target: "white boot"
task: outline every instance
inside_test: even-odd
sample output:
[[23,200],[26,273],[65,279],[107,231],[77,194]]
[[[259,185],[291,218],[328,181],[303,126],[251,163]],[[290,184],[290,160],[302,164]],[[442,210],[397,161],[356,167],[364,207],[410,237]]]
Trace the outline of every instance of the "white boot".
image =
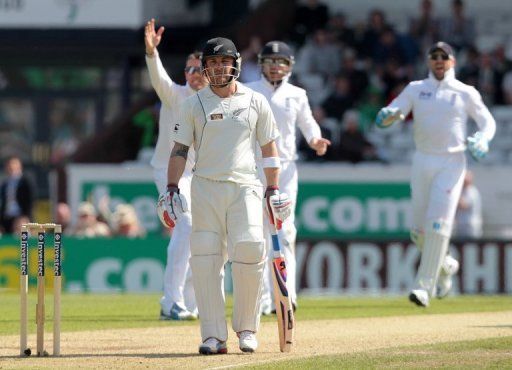
[[238,333],[237,334],[239,338],[239,346],[242,352],[248,352],[252,353],[253,352],[257,349],[258,345],[258,344],[255,333],[251,331],[246,330]]
[[427,291],[422,289],[415,289],[413,290],[412,290],[409,296],[409,300],[419,306],[426,307],[428,307],[429,303],[429,296]]
[[442,265],[437,283],[437,290],[436,294],[437,298],[444,298],[450,291],[452,287],[453,283],[452,277],[458,272],[459,268],[459,262],[451,256],[447,255],[444,260]]
[[226,342],[220,341],[219,339],[212,337],[211,337],[207,339],[199,346],[199,353],[202,354],[208,355],[213,354],[227,354],[227,349]]

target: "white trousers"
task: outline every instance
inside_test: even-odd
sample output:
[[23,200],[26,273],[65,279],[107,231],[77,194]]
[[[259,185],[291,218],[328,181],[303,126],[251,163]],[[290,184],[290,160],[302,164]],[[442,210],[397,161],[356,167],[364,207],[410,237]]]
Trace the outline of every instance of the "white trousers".
[[419,235],[424,235],[424,242],[422,250],[421,259],[413,289],[423,289],[431,296],[433,295],[442,265],[448,251],[449,239],[451,235],[457,204],[459,200],[466,171],[466,158],[464,152],[442,155],[435,155],[416,152],[413,158],[411,185],[413,213],[413,232]]
[[[160,301],[162,310],[168,314],[171,308],[174,303],[194,313],[197,309],[189,262],[190,254],[190,239],[192,224],[192,220],[191,213],[189,212],[179,219],[172,233],[167,249],[167,261],[165,269],[163,287],[163,295]],[[154,168],[153,173],[156,186],[160,195],[166,191],[167,183],[167,168]],[[191,201],[190,193],[191,179],[191,174],[184,173],[179,183],[180,192],[187,200],[189,205]]]
[[194,175],[192,181],[192,210],[193,220],[191,242],[191,256],[190,261],[199,314],[202,341],[214,336],[224,342],[227,338],[227,324],[225,316],[224,265],[228,258],[232,263],[233,293],[234,303],[232,325],[234,332],[249,330],[257,333],[259,325],[259,306],[265,253],[263,235],[263,202],[261,185],[244,185],[232,182],[223,182],[206,179]]
[[[285,259],[287,270],[287,286],[292,302],[297,303],[297,295],[295,245],[297,232],[295,224],[295,213],[298,190],[298,174],[296,164],[294,161],[281,162],[281,170],[279,180],[279,184],[280,192],[287,193],[292,203],[292,207],[290,216],[283,224],[282,231],[279,235],[282,250]],[[272,266],[271,268],[272,258],[272,245],[269,228],[267,219],[264,223],[265,226],[264,231],[268,260],[265,265],[262,298],[262,306],[271,306],[273,297]],[[264,175],[260,180],[265,184]]]
[[466,158],[464,152],[441,155],[426,154],[420,152],[416,152],[413,158],[411,178],[411,188],[413,215],[413,228],[419,232],[423,232],[427,229],[427,225],[434,221],[442,221],[445,225],[447,231],[451,232],[457,206],[461,192],[466,170]]

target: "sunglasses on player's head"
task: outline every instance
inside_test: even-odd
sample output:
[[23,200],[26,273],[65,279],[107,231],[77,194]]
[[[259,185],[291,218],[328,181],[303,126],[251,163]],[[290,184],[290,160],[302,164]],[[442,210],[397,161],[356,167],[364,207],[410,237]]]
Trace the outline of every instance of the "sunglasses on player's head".
[[441,60],[446,61],[450,58],[449,57],[447,54],[443,53],[434,53],[430,54],[430,59],[433,60]]
[[201,67],[197,67],[189,66],[191,67],[186,67],[185,70],[186,73],[191,74],[197,73],[201,73]]

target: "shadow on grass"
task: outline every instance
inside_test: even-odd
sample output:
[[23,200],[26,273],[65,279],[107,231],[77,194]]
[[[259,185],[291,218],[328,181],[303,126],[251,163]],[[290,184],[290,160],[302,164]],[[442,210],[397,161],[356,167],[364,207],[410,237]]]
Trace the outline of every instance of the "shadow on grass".
[[[151,353],[129,354],[110,353],[100,354],[95,353],[85,354],[79,354],[61,355],[57,357],[52,356],[52,355],[40,358],[54,358],[70,359],[77,358],[75,359],[84,358],[107,358],[111,357],[122,358],[130,358],[153,359],[170,358],[168,359],[177,358],[192,358],[201,357],[205,358],[212,357],[221,356],[225,357],[230,356],[247,356],[247,353],[230,353],[222,355],[212,354],[214,355],[204,355],[197,353],[168,353],[164,354],[160,353]],[[18,355],[12,356],[14,355],[1,356],[0,354],[0,359],[18,359],[39,358],[38,356],[28,356],[22,357]]]

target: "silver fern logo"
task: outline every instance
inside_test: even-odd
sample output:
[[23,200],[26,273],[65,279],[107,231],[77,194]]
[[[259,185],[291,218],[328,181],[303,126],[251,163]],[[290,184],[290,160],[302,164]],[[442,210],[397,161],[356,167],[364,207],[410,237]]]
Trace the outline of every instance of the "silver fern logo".
[[232,112],[232,116],[235,117],[241,116],[240,115],[241,113],[247,109],[245,108],[242,108],[235,110]]

